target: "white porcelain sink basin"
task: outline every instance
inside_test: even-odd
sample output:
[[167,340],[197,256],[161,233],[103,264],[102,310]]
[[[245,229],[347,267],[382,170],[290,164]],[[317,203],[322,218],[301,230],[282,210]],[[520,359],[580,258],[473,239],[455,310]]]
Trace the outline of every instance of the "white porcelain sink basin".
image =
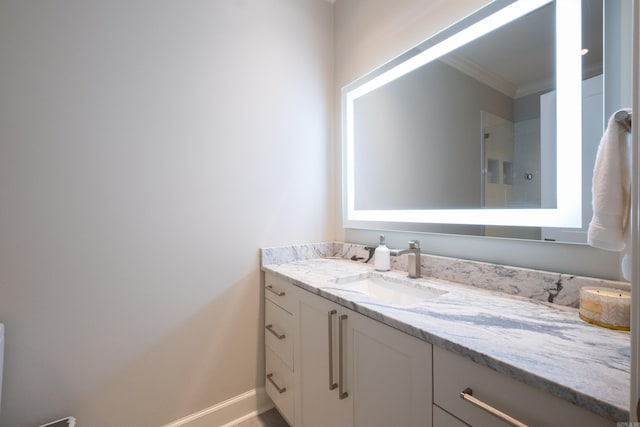
[[388,280],[383,277],[370,274],[363,277],[359,276],[342,278],[336,280],[336,285],[331,287],[338,290],[352,292],[366,295],[384,304],[404,307],[416,305],[424,301],[433,299],[447,293],[447,291],[425,286],[417,286],[409,281],[405,282],[400,280]]

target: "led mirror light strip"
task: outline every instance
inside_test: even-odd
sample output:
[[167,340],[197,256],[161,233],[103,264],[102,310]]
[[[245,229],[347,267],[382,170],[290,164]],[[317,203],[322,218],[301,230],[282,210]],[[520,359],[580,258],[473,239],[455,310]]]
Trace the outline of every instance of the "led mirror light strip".
[[354,105],[356,99],[442,56],[471,41],[542,7],[553,0],[520,0],[483,19],[419,54],[346,93],[344,118],[346,199],[346,221],[400,222],[555,227],[581,227],[582,180],[581,175],[581,116],[581,0],[564,0],[556,2],[556,57],[557,125],[557,209],[480,209],[390,210],[355,210]]

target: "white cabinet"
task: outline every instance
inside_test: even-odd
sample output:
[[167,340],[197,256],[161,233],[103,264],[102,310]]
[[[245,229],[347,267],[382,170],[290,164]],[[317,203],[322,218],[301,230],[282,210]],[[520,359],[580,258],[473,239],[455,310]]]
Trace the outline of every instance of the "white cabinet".
[[408,335],[367,317],[355,313],[347,321],[347,327],[351,334],[352,341],[346,347],[350,368],[353,375],[350,379],[353,391],[354,426],[367,427],[405,426],[410,427],[427,427],[431,425],[432,379],[432,346],[424,341]]
[[434,404],[433,407],[433,427],[469,427],[469,425],[456,418],[438,406]]
[[[582,427],[616,426],[614,422],[450,352],[404,333],[295,286],[270,274],[265,275],[265,333],[266,391],[291,427],[387,427],[391,426],[414,427],[496,427],[522,424],[532,426],[578,425]],[[510,416],[516,424],[503,420]],[[467,393],[467,398],[460,398],[463,391]]]
[[265,387],[266,391],[280,412],[290,425],[294,425],[295,421],[294,412],[294,407],[296,388],[294,352],[294,341],[297,334],[297,324],[295,314],[297,303],[294,286],[271,275],[267,275],[265,281],[265,372],[266,376]]
[[291,426],[302,427],[387,427],[392,426],[431,427],[432,377],[432,354],[431,345],[290,284],[270,274],[265,274],[265,328],[266,390],[276,406]]
[[294,315],[298,303],[298,299],[297,295],[298,289],[290,283],[271,274],[265,274],[265,298],[277,305],[289,313]]
[[370,427],[407,426],[431,426],[432,383],[431,378],[431,345],[425,342],[310,293],[300,292],[299,319],[299,362],[295,362],[299,378],[299,399],[296,405],[296,425],[301,427],[350,426]]
[[[434,394],[434,403],[455,417],[474,427],[497,427],[519,425],[505,421],[490,412],[497,411],[518,421],[525,425],[534,426],[570,426],[593,427],[616,426],[615,422],[603,418],[591,412],[571,404],[563,399],[557,398],[525,384],[435,346],[433,350]],[[473,399],[462,399],[460,394],[464,391],[471,394]],[[448,423],[438,423],[434,422],[434,427],[449,427]]]
[[[336,427],[351,426],[352,417],[350,407],[352,400],[348,394],[341,399],[339,395],[339,368],[342,368],[342,380],[343,394],[347,388],[347,380],[344,370],[346,363],[344,351],[342,361],[339,360],[339,343],[338,328],[339,316],[344,315],[343,309],[327,300],[308,293],[301,295],[299,309],[299,364],[298,368],[299,380],[299,399],[296,406],[299,410],[296,426],[312,427],[317,426],[331,426]],[[344,318],[342,322],[343,344],[350,338],[344,335],[350,332],[344,327]]]
[[280,412],[290,425],[294,425],[294,403],[295,383],[294,372],[286,366],[278,356],[267,346],[265,350],[266,381],[265,386],[266,391]]

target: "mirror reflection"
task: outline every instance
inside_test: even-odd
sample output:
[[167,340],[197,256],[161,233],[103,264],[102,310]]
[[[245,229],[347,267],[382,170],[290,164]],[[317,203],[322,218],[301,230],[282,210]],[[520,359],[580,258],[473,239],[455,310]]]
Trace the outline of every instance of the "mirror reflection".
[[[555,33],[556,5],[552,2],[356,99],[353,104],[353,203],[356,210],[386,211],[433,209],[553,209],[557,207],[556,86]],[[584,0],[582,4],[583,142],[583,228],[591,217],[589,160],[593,159],[603,130],[602,93],[602,0]],[[508,237],[557,240],[584,241],[580,229],[569,231],[547,227],[508,227],[497,225],[472,225],[416,224],[379,224],[375,227]],[[428,48],[420,45],[405,56],[403,60]]]

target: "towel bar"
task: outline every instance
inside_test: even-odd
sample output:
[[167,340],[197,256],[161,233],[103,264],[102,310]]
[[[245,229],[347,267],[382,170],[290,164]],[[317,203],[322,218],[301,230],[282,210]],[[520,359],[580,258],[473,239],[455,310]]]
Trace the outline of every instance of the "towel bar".
[[619,110],[621,111],[616,112],[614,116],[616,121],[621,124],[626,128],[628,132],[631,132],[632,118],[632,113],[628,111],[623,110]]

